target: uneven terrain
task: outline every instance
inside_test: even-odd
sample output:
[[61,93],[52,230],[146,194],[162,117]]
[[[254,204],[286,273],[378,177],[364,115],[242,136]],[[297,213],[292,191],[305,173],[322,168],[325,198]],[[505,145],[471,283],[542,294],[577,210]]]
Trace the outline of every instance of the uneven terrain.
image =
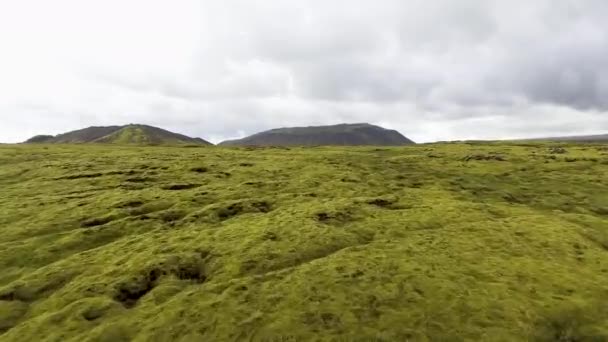
[[129,147],[98,145],[0,145],[0,341],[241,341],[372,340],[379,341],[472,340],[501,341],[608,341],[608,146],[598,144],[478,143],[474,144],[435,144],[390,148],[363,147],[269,148],[168,147]]

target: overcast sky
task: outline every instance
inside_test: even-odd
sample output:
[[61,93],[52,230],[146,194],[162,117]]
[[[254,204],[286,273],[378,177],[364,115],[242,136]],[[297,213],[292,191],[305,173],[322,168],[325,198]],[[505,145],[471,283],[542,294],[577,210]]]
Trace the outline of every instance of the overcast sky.
[[0,142],[18,142],[37,134],[55,134],[92,125],[144,123],[217,142],[276,127],[359,122],[367,122],[395,129],[417,142],[441,140],[527,137],[579,134],[608,133],[608,0],[343,0],[207,0],[37,0],[0,0]]

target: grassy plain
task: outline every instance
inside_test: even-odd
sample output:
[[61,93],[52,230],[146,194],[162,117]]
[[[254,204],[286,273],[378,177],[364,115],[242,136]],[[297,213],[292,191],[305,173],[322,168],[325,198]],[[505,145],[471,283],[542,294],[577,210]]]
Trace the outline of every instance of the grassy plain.
[[608,333],[608,145],[579,145],[538,143],[450,143],[391,148],[302,148],[130,147],[99,145],[0,145],[0,341],[242,341],[251,340],[292,341],[322,340],[365,341],[485,340],[490,341],[607,341]]

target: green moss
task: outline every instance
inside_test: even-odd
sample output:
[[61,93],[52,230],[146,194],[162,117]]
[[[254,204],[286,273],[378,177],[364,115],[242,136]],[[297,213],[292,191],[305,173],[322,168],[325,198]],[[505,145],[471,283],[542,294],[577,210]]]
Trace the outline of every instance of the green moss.
[[[120,341],[177,340],[484,340],[608,340],[608,314],[605,309],[608,279],[608,190],[605,146],[544,143],[446,143],[403,147],[301,148],[206,148],[44,145],[0,146],[0,340]],[[135,128],[115,139],[126,143],[141,143]]]

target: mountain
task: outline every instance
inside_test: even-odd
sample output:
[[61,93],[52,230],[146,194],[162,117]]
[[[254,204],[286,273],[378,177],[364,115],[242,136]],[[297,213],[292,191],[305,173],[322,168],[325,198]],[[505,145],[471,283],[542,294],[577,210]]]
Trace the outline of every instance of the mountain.
[[54,138],[54,136],[50,135],[37,135],[33,137],[24,142],[27,143],[44,143],[48,142]]
[[366,145],[389,146],[397,146],[415,143],[396,131],[385,129],[381,127],[359,122],[358,124],[342,124],[327,126],[295,127],[274,129],[258,133],[242,139],[225,141],[219,144],[227,146],[304,146],[327,145]]
[[69,132],[55,136],[41,135],[28,139],[25,143],[94,143],[117,144],[152,145],[177,144],[193,144],[210,145],[210,143],[200,138],[193,138],[148,125],[130,124],[131,125],[119,126],[91,127]]

